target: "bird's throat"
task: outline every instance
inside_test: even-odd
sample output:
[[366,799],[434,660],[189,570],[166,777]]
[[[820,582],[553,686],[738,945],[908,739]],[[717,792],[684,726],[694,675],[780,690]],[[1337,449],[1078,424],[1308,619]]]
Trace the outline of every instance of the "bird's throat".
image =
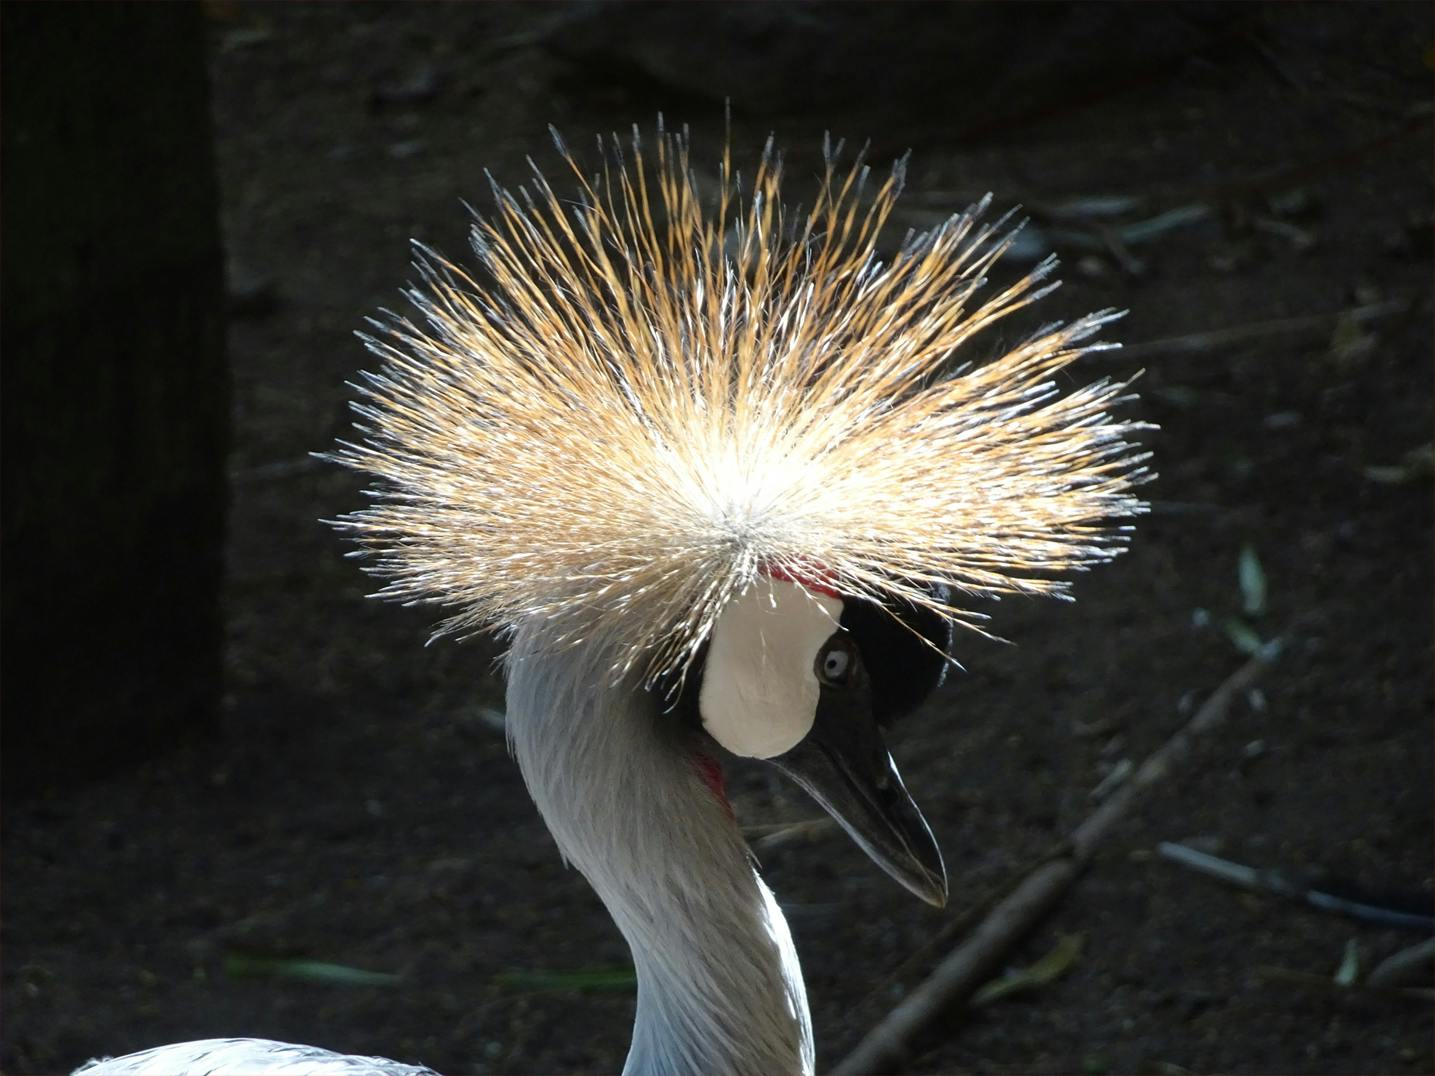
[[659,724],[665,718],[654,698],[636,685],[614,685],[606,655],[579,648],[545,651],[540,631],[518,630],[508,660],[508,728],[513,750],[535,802],[565,858],[588,878],[630,945],[639,983],[633,1040],[624,1073],[661,1074],[720,1072],[737,1076],[769,1076],[812,1071],[811,1032],[804,987],[786,923],[771,894],[756,875],[727,799],[716,760],[705,761]]

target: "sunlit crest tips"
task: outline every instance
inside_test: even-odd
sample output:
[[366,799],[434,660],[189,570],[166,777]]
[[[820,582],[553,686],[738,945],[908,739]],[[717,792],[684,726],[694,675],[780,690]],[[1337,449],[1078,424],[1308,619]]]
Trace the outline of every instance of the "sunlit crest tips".
[[571,174],[561,195],[537,169],[516,193],[495,185],[495,211],[473,223],[474,275],[418,246],[419,284],[408,292],[415,316],[388,315],[364,341],[381,363],[358,387],[358,440],[341,443],[333,458],[378,479],[369,504],[338,522],[374,557],[369,569],[386,579],[385,596],[451,607],[445,632],[545,618],[555,643],[603,645],[616,669],[652,676],[683,667],[706,637],[720,608],[764,573],[820,571],[841,592],[934,603],[923,581],[951,583],[956,597],[944,614],[971,623],[970,599],[1013,592],[1061,593],[1059,574],[1111,558],[1125,538],[1114,522],[1144,510],[1133,489],[1146,475],[1133,424],[1109,413],[1127,397],[1127,385],[1104,380],[1061,393],[1054,376],[1087,351],[1112,310],[1049,326],[985,363],[972,365],[971,338],[1046,293],[1052,261],[997,291],[986,275],[1012,239],[1005,221],[982,223],[985,202],[905,241],[887,262],[877,250],[901,187],[903,162],[874,184],[861,160],[845,166],[832,146],[812,209],[792,216],[781,205],[782,160],[769,143],[746,183],[724,159],[716,184],[701,185],[690,164],[688,137],[661,131],[651,140],[600,140],[600,168],[591,176],[554,136]]

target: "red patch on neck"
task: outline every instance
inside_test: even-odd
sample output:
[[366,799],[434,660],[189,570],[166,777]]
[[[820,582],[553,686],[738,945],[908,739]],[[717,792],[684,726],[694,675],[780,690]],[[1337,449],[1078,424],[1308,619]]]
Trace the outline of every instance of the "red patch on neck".
[[720,762],[713,756],[704,752],[699,752],[694,757],[694,762],[700,776],[730,817],[735,819],[735,814],[725,792],[725,776]]
[[819,565],[807,564],[796,570],[776,565],[763,567],[763,571],[770,579],[794,583],[814,592],[836,599],[841,600],[841,596],[832,584],[830,574]]

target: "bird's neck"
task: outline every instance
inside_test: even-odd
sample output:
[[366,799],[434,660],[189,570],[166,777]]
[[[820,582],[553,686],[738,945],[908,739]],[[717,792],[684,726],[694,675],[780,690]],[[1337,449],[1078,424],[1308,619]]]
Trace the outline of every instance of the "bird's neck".
[[749,854],[729,807],[705,778],[691,742],[649,695],[632,684],[615,686],[605,656],[583,647],[545,653],[538,632],[519,629],[508,659],[508,728],[512,747],[534,800],[565,858],[588,878],[631,946],[637,976],[638,996],[633,1039],[624,1074],[722,1073],[726,1076],[772,1076],[813,1071],[812,1037],[803,981],[786,923],[771,894],[752,869]]

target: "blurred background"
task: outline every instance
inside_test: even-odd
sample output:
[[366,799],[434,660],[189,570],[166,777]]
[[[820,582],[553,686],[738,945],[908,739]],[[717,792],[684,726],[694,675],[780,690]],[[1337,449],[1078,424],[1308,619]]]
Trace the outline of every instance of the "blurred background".
[[[697,168],[716,174],[728,101],[736,163],[750,166],[770,131],[787,151],[789,201],[807,201],[826,131],[861,146],[878,169],[911,149],[908,193],[889,247],[988,193],[1031,219],[1003,271],[1017,275],[1054,249],[1066,282],[1030,323],[1122,306],[1121,351],[1088,358],[1073,380],[1144,371],[1132,413],[1157,424],[1152,508],[1123,559],[1077,583],[1075,604],[1017,600],[990,607],[993,631],[1018,645],[959,637],[963,673],[894,733],[894,754],[946,853],[954,897],[940,913],[903,894],[795,790],[742,768],[730,776],[735,804],[791,922],[808,980],[822,1069],[833,1065],[940,960],[986,906],[1041,860],[1257,648],[1279,638],[1280,658],[1112,835],[1072,892],[1010,956],[1011,968],[1046,968],[991,1005],[950,1011],[912,1049],[911,1072],[1431,1072],[1431,1000],[1362,985],[1372,966],[1428,936],[1432,885],[1432,37],[1429,5],[720,4],[203,5],[3,6],[4,603],[3,1068],[62,1072],[91,1056],[206,1035],[258,1035],[421,1061],[450,1073],[616,1071],[625,1052],[633,1003],[626,946],[581,877],[564,869],[505,749],[493,642],[424,644],[435,612],[381,605],[324,520],[359,505],[361,481],[313,458],[349,427],[347,382],[369,362],[353,334],[409,281],[411,239],[464,258],[468,210],[492,204],[484,169],[509,186],[525,181],[527,154],[556,175],[548,123],[593,164],[592,133],[690,124]],[[1400,911],[1384,922],[1357,921],[1192,873],[1156,853],[1164,840]]]

